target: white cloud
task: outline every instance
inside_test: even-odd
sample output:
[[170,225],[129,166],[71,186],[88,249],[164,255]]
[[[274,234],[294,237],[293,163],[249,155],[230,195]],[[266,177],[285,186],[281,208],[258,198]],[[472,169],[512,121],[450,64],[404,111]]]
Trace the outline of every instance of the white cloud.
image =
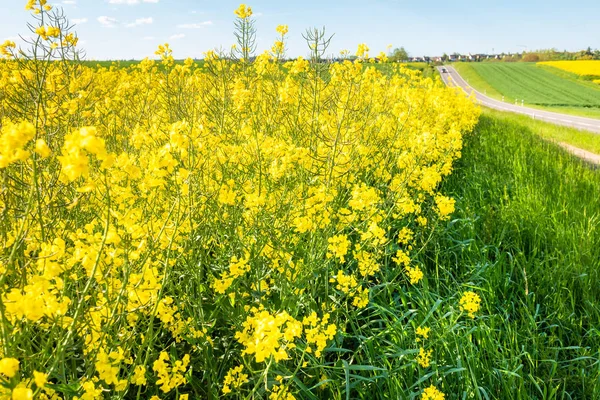
[[213,22],[211,21],[204,21],[199,23],[195,23],[183,24],[177,25],[177,28],[186,29],[197,29],[207,26],[213,25]]
[[170,36],[170,38],[168,39],[174,40],[181,39],[185,37],[187,35],[183,34],[177,34]]
[[78,25],[88,22],[88,19],[86,18],[74,18],[76,19],[72,19],[71,22]]
[[149,18],[139,18],[135,20],[135,22],[127,24],[126,26],[129,27],[134,27],[146,24],[152,24],[153,22],[153,18],[151,17],[147,17]]
[[115,26],[115,22],[116,23],[119,21],[117,19],[106,16],[101,16],[97,18],[97,21],[104,27],[111,28]]
[[121,4],[134,5],[142,3],[157,3],[160,1],[158,0],[108,0],[109,5],[110,4]]

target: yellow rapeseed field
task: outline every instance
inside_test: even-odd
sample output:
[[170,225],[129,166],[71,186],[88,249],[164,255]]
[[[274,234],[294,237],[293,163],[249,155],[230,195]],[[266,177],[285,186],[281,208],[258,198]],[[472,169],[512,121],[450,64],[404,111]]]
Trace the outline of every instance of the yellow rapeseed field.
[[[383,270],[397,270],[394,285],[417,296],[424,273],[411,259],[417,241],[438,220],[448,219],[455,202],[438,190],[461,153],[462,136],[476,124],[479,110],[465,96],[402,66],[388,74],[377,70],[361,47],[361,59],[328,65],[300,58],[281,63],[288,27],[280,25],[274,48],[250,62],[248,42],[239,43],[229,58],[209,51],[202,66],[190,60],[177,65],[167,44],[159,47],[160,62],[147,59],[129,68],[89,68],[75,61],[77,38],[44,0],[30,0],[27,5],[37,23],[36,58],[7,41],[0,48],[6,59],[0,62],[0,382],[0,398],[80,399],[121,398],[180,399],[218,397],[293,399],[300,391],[328,397],[345,388],[343,381],[332,378],[351,357],[338,351],[350,322],[373,301],[373,294],[384,285]],[[436,334],[415,320],[419,328],[403,327],[416,344],[410,361],[426,375],[435,351],[430,341]],[[479,312],[481,297],[468,290],[454,306],[468,320]],[[239,32],[252,33],[252,9],[243,5],[236,11]],[[427,379],[420,385],[423,399],[443,399],[438,380]]]
[[600,60],[582,60],[578,61],[553,61],[541,62],[537,64],[546,65],[570,72],[574,73],[581,76],[600,76]]

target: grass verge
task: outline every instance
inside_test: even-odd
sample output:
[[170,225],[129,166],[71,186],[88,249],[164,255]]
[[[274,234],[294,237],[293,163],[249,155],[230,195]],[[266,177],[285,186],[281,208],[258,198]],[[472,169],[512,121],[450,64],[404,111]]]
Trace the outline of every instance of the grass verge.
[[579,130],[574,128],[556,125],[551,123],[539,120],[535,120],[528,116],[517,114],[498,111],[484,107],[483,114],[491,118],[508,123],[515,123],[527,127],[526,129],[547,140],[566,143],[579,148],[596,154],[600,154],[600,135],[592,132]]
[[[437,275],[436,283],[441,293],[454,282],[468,282],[484,294],[488,317],[480,319],[470,332],[469,354],[463,352],[464,341],[453,343],[446,338],[447,356],[460,359],[456,364],[467,369],[456,373],[460,380],[472,382],[477,389],[473,398],[523,399],[545,399],[600,398],[600,365],[599,361],[600,327],[600,231],[596,228],[600,222],[600,173],[539,136],[537,124],[487,111],[482,116],[474,134],[467,139],[462,158],[451,176],[444,183],[444,190],[457,198],[455,217],[444,230],[437,233],[423,255],[430,275]],[[456,393],[457,399],[467,393]]]

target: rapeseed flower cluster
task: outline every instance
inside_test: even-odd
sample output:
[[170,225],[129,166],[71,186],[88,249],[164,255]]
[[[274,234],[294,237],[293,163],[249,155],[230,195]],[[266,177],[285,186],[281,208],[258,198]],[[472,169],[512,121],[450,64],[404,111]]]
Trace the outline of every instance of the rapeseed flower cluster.
[[481,297],[477,293],[470,291],[466,291],[462,296],[460,300],[460,307],[461,311],[465,312],[470,316],[468,317],[474,318],[476,312],[480,311],[481,305]]
[[[207,53],[204,63],[176,62],[167,43],[158,47],[158,61],[147,59],[128,68],[88,66],[69,60],[13,59],[15,44],[5,42],[0,48],[5,59],[0,64],[0,303],[2,309],[0,363],[1,396],[20,398],[175,398],[221,396],[292,398],[311,386],[324,396],[343,389],[337,366],[354,362],[343,346],[360,346],[360,340],[349,341],[357,316],[371,312],[382,290],[409,292],[427,277],[427,269],[413,260],[425,230],[451,216],[455,202],[440,192],[439,185],[460,155],[463,134],[473,129],[479,113],[466,97],[404,66],[393,66],[388,74],[362,60],[368,58],[368,46],[359,46],[360,59],[325,66],[303,59],[281,62],[289,27],[280,24],[274,51],[258,55],[253,62],[214,52]],[[60,46],[76,46],[78,37],[52,15],[45,0],[29,0],[25,7],[41,19],[33,31],[43,39],[36,44],[52,53],[60,36]],[[422,341],[418,361],[425,368],[430,366],[429,328],[419,328],[411,337]],[[252,9],[242,4],[235,12],[240,28],[250,35]],[[479,309],[480,299],[474,293],[459,306],[472,317]],[[241,33],[238,48],[249,54],[252,46]],[[439,398],[439,393],[425,390],[423,398]],[[328,385],[317,385],[327,372]]]

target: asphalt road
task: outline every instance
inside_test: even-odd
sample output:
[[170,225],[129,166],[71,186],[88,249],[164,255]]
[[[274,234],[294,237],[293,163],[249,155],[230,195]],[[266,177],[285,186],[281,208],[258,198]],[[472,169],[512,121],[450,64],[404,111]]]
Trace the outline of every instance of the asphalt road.
[[[465,92],[469,94],[473,92],[475,94],[476,100],[479,104],[498,110],[512,112],[531,116],[532,118],[541,120],[560,125],[572,127],[582,130],[587,130],[596,133],[600,133],[600,120],[596,119],[581,117],[535,109],[496,100],[489,97],[473,89],[458,73],[453,67],[448,66],[437,67],[445,84],[451,86],[460,86]],[[443,73],[441,68],[444,68],[449,72]]]

